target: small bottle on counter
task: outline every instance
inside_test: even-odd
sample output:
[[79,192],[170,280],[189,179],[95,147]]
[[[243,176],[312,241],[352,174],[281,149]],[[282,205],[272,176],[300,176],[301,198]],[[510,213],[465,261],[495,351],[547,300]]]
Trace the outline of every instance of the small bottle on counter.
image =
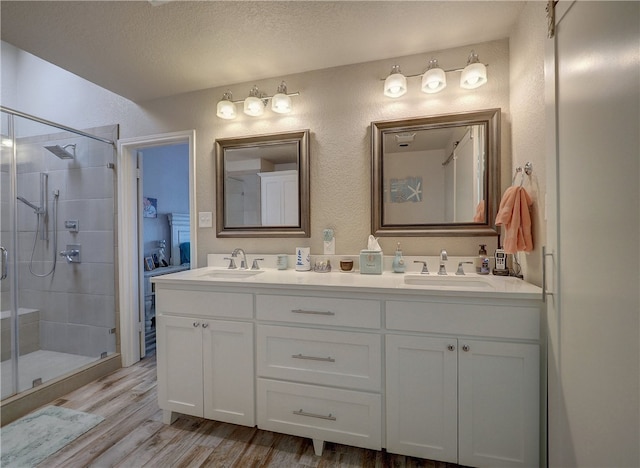
[[480,264],[478,273],[482,275],[488,275],[490,272],[490,266],[485,244],[480,244],[479,257],[479,264]]
[[402,252],[400,248],[400,244],[398,241],[396,251],[392,266],[395,273],[404,273],[406,269],[406,264],[403,257]]

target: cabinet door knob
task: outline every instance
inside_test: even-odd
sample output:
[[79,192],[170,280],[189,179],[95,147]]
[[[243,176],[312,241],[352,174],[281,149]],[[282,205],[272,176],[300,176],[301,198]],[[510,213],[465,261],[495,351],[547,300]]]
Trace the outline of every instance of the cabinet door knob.
[[193,322],[193,326],[195,327],[199,327],[200,325],[200,323],[198,322]]
[[449,351],[453,351],[455,350],[455,346],[451,344],[450,343],[447,347],[448,352]]
[[202,328],[207,328],[209,324],[207,323],[203,323],[202,326]]
[[470,349],[471,348],[467,345],[463,345],[462,347],[463,351],[468,352]]

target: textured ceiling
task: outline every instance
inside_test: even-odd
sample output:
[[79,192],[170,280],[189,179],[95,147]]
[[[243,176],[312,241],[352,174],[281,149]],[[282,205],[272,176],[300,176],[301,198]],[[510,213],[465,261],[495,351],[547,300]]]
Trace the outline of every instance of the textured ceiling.
[[496,1],[354,1],[174,1],[153,5],[146,1],[13,1],[1,0],[1,39],[114,92],[137,102],[192,91],[344,65],[391,58],[473,44],[507,37],[524,2]]

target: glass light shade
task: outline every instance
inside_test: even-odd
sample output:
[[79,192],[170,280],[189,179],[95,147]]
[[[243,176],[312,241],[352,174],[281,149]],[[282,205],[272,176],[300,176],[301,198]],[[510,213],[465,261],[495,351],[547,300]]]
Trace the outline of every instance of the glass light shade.
[[446,78],[444,70],[440,68],[430,68],[423,74],[422,79],[422,88],[421,88],[424,93],[435,93],[439,92],[446,87]]
[[244,113],[251,116],[261,116],[264,112],[264,105],[263,100],[259,98],[254,96],[248,96],[244,101]]
[[292,102],[290,96],[283,93],[278,93],[273,96],[271,103],[272,103],[272,110],[277,113],[285,114],[291,112],[292,108]]
[[236,107],[234,103],[228,100],[223,99],[217,103],[217,114],[216,114],[219,118],[226,119],[234,119],[236,116]]
[[406,77],[400,72],[400,68],[397,65],[392,68],[391,74],[385,79],[384,88],[384,95],[388,97],[396,98],[404,95],[407,91],[407,84]]
[[467,89],[474,89],[479,87],[487,83],[487,75],[486,66],[482,63],[475,62],[477,63],[472,63],[466,66],[462,72],[460,80],[460,87]]

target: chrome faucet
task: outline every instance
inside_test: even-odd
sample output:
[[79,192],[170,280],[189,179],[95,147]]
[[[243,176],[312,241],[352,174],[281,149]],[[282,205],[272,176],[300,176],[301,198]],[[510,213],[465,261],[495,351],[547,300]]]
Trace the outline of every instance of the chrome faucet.
[[448,255],[445,249],[442,249],[440,253],[440,259],[438,275],[447,275],[445,264],[444,262],[448,260]]
[[420,263],[423,265],[421,270],[421,274],[429,274],[428,268],[427,267],[427,263],[426,261],[422,261],[414,260],[414,263]]
[[246,255],[244,250],[241,248],[237,248],[235,249],[234,249],[231,255],[233,257],[237,257],[239,252],[243,255],[242,256],[239,268],[240,270],[244,270],[247,269]]
[[464,269],[463,266],[465,264],[473,264],[473,262],[471,261],[461,261],[460,263],[459,261],[458,267],[456,273],[456,275],[465,275]]

